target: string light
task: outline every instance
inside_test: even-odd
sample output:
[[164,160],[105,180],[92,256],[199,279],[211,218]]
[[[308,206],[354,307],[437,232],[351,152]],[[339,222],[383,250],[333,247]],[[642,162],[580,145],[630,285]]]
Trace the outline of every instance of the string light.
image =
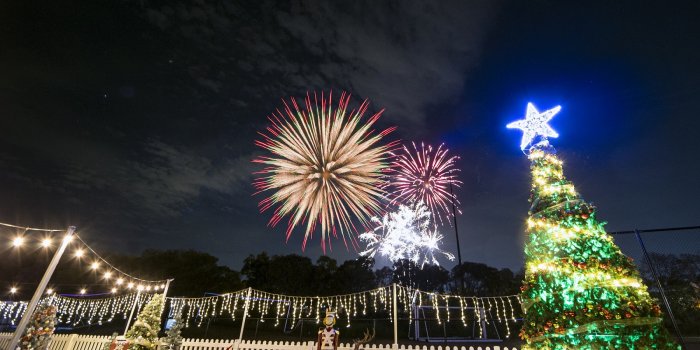
[[[286,317],[294,326],[300,318],[315,318],[319,324],[323,316],[323,309],[337,310],[339,319],[346,319],[347,325],[351,325],[351,318],[362,312],[365,316],[369,305],[375,313],[386,312],[392,314],[392,287],[381,287],[373,290],[343,295],[310,297],[306,296],[291,296],[272,293],[251,289],[249,311],[259,314],[261,319],[275,317],[275,326],[280,325],[280,319]],[[520,301],[516,295],[497,297],[491,299],[475,297],[470,298],[422,291],[397,285],[397,309],[408,313],[411,321],[413,320],[412,309],[430,306],[435,312],[440,324],[451,322],[455,320],[450,314],[450,308],[460,307],[460,321],[465,328],[469,325],[466,315],[467,310],[474,310],[475,325],[481,329],[481,321],[487,324],[493,322],[500,323],[515,322],[515,315],[520,309]],[[221,316],[227,314],[235,321],[237,312],[243,309],[249,290],[245,289],[236,292],[215,296],[196,298],[166,298],[170,303],[170,317],[182,316],[189,327],[194,321],[197,326],[202,326],[205,318]],[[422,304],[425,299],[430,300],[428,305]],[[508,335],[510,328],[506,325]],[[495,308],[495,312],[487,311]],[[446,310],[444,315],[440,310]],[[510,314],[511,318],[506,317]]]
[[12,244],[14,247],[18,247],[22,246],[24,242],[24,238],[21,236],[17,236],[12,240]]
[[84,256],[84,251],[81,249],[77,249],[79,250],[76,250],[74,255],[75,255],[76,258],[80,258]]
[[11,287],[10,289],[10,293],[13,294],[17,293],[18,292],[18,288],[16,287]]
[[85,293],[86,295],[87,290],[83,288],[83,289],[80,290],[80,294],[84,295]]
[[45,248],[47,248],[51,246],[52,242],[53,241],[49,238],[44,238],[41,242],[41,246]]
[[111,278],[112,274],[110,271],[108,271],[104,273],[103,276],[104,279],[107,280]]
[[123,278],[119,278],[116,280],[116,284],[118,285],[122,285],[124,283],[124,279]]
[[97,270],[99,267],[99,262],[93,262],[90,266],[91,269],[93,270]]
[[[136,293],[133,293],[120,296],[114,296],[107,298],[98,299],[86,298],[73,298],[55,295],[46,296],[39,301],[41,305],[49,302],[57,308],[57,323],[70,325],[74,326],[80,324],[101,324],[112,321],[115,316],[121,314],[125,319],[132,308],[136,306],[137,313],[153,296],[149,294],[141,294],[138,299]],[[27,303],[23,301],[16,302],[0,302],[0,320],[7,321],[10,325],[15,325],[18,320],[22,317],[26,309]]]
[[52,288],[50,288],[46,290],[46,294],[51,295],[55,292],[54,291]]

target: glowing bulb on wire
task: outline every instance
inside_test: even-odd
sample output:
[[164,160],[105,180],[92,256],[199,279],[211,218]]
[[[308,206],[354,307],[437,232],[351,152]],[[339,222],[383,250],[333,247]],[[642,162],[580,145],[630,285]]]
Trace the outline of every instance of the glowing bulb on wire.
[[46,248],[50,247],[52,242],[50,238],[44,238],[41,242],[41,246],[45,248]]
[[92,270],[97,270],[99,267],[99,263],[97,262],[93,262],[90,267],[91,267]]
[[75,257],[78,258],[80,258],[84,256],[84,251],[82,249],[78,249],[75,253]]
[[11,287],[10,292],[12,294],[14,294],[18,292],[18,288],[16,287]]
[[108,271],[104,273],[103,278],[107,280],[111,278],[112,273]]
[[82,295],[86,294],[87,290],[86,292],[86,288],[85,290],[84,288],[80,290],[80,294]]
[[118,285],[122,285],[124,281],[123,278],[119,278],[116,280],[116,284]]
[[18,236],[13,239],[12,244],[14,247],[18,247],[22,246],[24,242],[24,238],[20,236]]

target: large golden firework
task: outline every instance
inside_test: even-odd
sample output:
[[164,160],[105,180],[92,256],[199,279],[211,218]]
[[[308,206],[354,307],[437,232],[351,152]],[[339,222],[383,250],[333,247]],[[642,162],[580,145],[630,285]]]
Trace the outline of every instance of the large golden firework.
[[322,247],[324,253],[331,236],[338,236],[338,230],[346,246],[350,243],[357,249],[353,216],[365,225],[370,217],[377,214],[381,208],[379,201],[384,197],[383,182],[383,173],[387,168],[386,159],[387,153],[395,144],[380,145],[379,141],[395,128],[390,128],[377,133],[371,128],[383,112],[379,111],[364,122],[362,117],[370,104],[366,99],[358,108],[348,112],[349,94],[343,92],[335,109],[332,103],[332,93],[319,96],[306,94],[305,108],[301,109],[293,97],[288,103],[283,100],[283,113],[279,109],[268,118],[271,124],[265,131],[259,133],[264,139],[255,141],[257,145],[271,152],[273,156],[260,156],[253,161],[266,165],[254,183],[259,193],[270,190],[275,192],[258,204],[262,212],[276,205],[269,223],[273,226],[289,213],[289,220],[286,235],[288,240],[295,226],[306,224],[302,250],[319,223],[321,227]]

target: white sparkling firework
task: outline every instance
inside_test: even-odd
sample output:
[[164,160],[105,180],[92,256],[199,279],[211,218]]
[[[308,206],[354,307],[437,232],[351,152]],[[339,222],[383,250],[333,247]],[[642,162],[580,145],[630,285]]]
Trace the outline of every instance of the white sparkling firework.
[[409,205],[400,205],[397,211],[385,214],[382,218],[373,216],[372,220],[377,226],[372,230],[364,233],[359,236],[360,241],[366,243],[366,249],[359,255],[373,257],[378,254],[387,257],[392,263],[406,258],[416,264],[420,264],[421,268],[426,264],[432,264],[439,265],[437,257],[442,256],[450,260],[454,260],[454,254],[441,250],[439,246],[443,236],[436,231],[436,226],[431,224],[431,212],[425,204],[419,202]]

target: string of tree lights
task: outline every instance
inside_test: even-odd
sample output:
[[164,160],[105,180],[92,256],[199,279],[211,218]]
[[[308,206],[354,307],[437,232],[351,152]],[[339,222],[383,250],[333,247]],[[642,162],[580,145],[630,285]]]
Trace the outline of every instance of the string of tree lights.
[[[227,315],[235,322],[238,311],[244,311],[245,302],[249,294],[248,313],[255,313],[262,318],[274,318],[277,327],[282,319],[290,320],[292,325],[296,325],[299,319],[315,319],[319,324],[325,315],[325,310],[335,310],[339,320],[346,320],[346,327],[350,327],[353,319],[379,313],[387,315],[393,314],[393,304],[392,285],[366,291],[348,294],[328,296],[293,296],[273,293],[252,289],[246,289],[215,296],[192,298],[168,297],[170,317],[182,317],[188,328],[194,324],[201,326],[206,318],[215,318]],[[396,292],[397,310],[407,314],[411,323],[414,319],[415,308],[424,307],[433,308],[438,324],[460,321],[466,328],[469,324],[469,320],[473,320],[476,324],[497,322],[505,325],[508,338],[511,334],[509,323],[514,323],[520,315],[521,306],[519,295],[487,297],[473,297],[428,292],[397,285]]]
[[[40,304],[49,304],[56,307],[56,322],[60,324],[73,325],[83,324],[90,325],[101,325],[104,323],[110,322],[118,315],[122,315],[122,319],[126,319],[129,312],[135,307],[136,312],[149,302],[154,294],[134,292],[105,298],[94,298],[68,297],[54,294],[41,299]],[[27,306],[27,301],[0,302],[0,320],[7,322],[13,325],[23,316]]]
[[[97,280],[93,285],[97,284],[100,289],[107,285],[107,291],[101,289],[100,292],[115,293],[136,291],[155,292],[164,290],[168,279],[158,280],[148,280],[134,276],[119,269],[99,254],[76,233],[68,236],[66,230],[47,229],[19,226],[0,222],[0,226],[14,229],[10,234],[6,231],[2,233],[8,243],[7,247],[19,254],[28,255],[39,250],[51,252],[64,240],[69,240],[69,245],[65,257],[87,263],[87,269],[95,275]],[[60,291],[56,288],[46,288],[46,295],[61,292],[69,292],[84,295],[94,292],[85,287],[82,283],[78,289],[67,291]],[[10,295],[18,293],[20,283],[10,281],[11,285],[7,289]]]

